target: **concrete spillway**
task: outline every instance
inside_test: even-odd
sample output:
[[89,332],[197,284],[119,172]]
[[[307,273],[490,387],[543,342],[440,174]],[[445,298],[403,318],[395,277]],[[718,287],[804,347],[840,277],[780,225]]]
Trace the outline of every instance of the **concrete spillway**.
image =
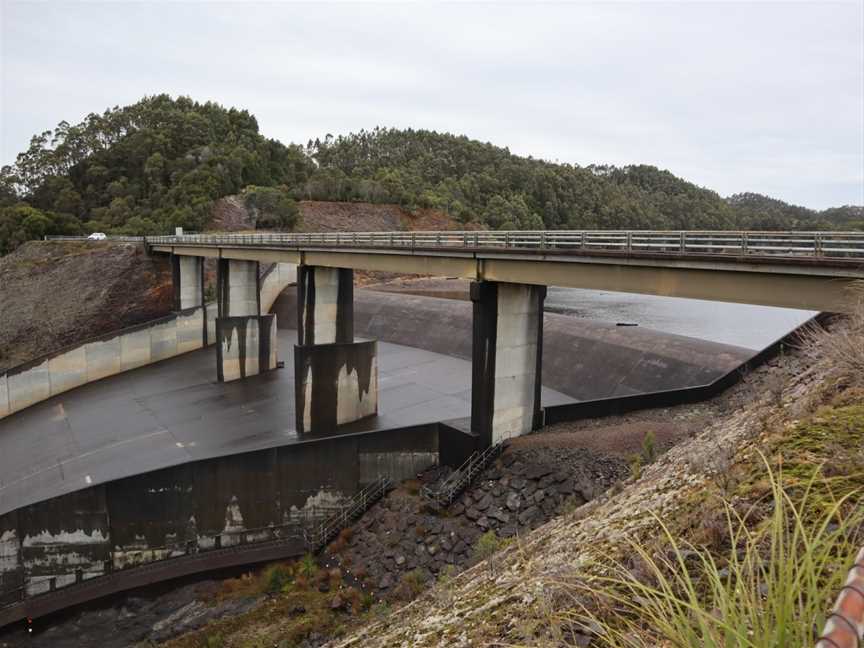
[[[383,474],[401,480],[443,458],[445,428],[436,421],[468,417],[471,411],[471,305],[465,302],[359,292],[355,301],[355,331],[361,337],[378,338],[378,415],[323,434],[299,435],[295,428],[294,372],[279,369],[232,382],[213,381],[215,348],[201,349],[71,390],[0,420],[0,624],[28,613],[40,614],[120,589],[174,576],[252,560],[266,560],[307,550],[301,539],[290,536],[265,551],[267,539],[297,524],[305,513],[342,501]],[[735,367],[752,353],[746,350],[647,331],[625,330],[547,314],[542,397],[543,407],[587,399],[707,384]],[[290,289],[276,302],[279,356],[290,368],[296,339],[296,296]],[[153,561],[159,563],[159,572],[129,569]],[[37,608],[23,608],[19,596],[23,590]],[[97,584],[92,590],[65,587],[88,581]],[[219,550],[226,547],[244,550],[229,555]],[[38,597],[55,589],[58,596]]]
[[[294,424],[293,371],[280,370],[230,383],[215,383],[213,373],[215,351],[211,347],[84,386],[51,399],[0,421],[0,514],[19,507],[96,484],[181,463],[299,442]],[[471,366],[468,361],[402,345],[379,343],[380,416],[344,430],[352,432],[408,426],[469,415]],[[291,368],[295,330],[279,329],[279,357]],[[548,405],[568,401],[567,397],[550,389],[543,392]]]
[[[634,327],[623,327],[546,312],[544,322],[542,382],[544,386],[579,400],[587,400],[674,389],[706,384],[739,366],[755,353],[749,349]],[[356,289],[354,303],[354,324],[356,335],[422,349],[449,356],[470,360],[472,356],[472,304],[467,301]],[[281,326],[293,327],[296,320],[296,294],[286,290],[273,305]]]
[[[0,513],[97,483],[184,462],[296,442],[292,371],[280,370],[234,383],[218,383],[213,380],[213,348],[191,353],[86,386],[51,399],[0,422]],[[380,416],[348,429],[352,431],[392,428],[468,416],[470,407],[471,305],[467,302],[359,290],[355,302],[355,325],[358,336],[380,339]],[[753,353],[745,349],[644,330],[592,323],[547,313],[544,323],[543,405],[705,384],[734,368]],[[279,355],[290,368],[295,337],[296,295],[290,288],[273,305],[279,321]]]

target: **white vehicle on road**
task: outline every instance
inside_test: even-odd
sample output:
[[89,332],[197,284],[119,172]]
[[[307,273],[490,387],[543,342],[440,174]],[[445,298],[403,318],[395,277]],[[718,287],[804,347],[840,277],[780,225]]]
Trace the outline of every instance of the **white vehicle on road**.
[[87,240],[104,240],[107,238],[106,234],[99,232],[95,232],[90,234],[87,238],[89,239]]

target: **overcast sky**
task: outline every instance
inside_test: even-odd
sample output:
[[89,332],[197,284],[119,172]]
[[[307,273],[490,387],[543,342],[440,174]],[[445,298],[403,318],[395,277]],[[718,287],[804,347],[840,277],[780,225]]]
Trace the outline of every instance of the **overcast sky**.
[[156,93],[182,94],[251,110],[264,134],[287,143],[380,126],[425,128],[451,132],[509,147],[514,153],[573,163],[651,163],[723,194],[753,190],[814,208],[864,201],[864,2],[818,3],[454,4],[120,3],[42,3],[1,0],[2,78],[1,164],[11,163],[36,132]]

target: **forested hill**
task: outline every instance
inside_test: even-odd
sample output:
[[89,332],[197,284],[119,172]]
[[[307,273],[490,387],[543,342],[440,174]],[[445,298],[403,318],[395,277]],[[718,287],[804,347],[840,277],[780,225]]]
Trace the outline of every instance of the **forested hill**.
[[864,228],[862,207],[844,207],[818,212],[755,194],[739,194],[728,199],[651,166],[574,166],[515,156],[506,149],[458,136],[427,131],[380,129],[310,142],[304,147],[284,144],[261,135],[255,118],[245,110],[227,109],[216,104],[160,95],[145,98],[133,105],[90,115],[79,124],[60,123],[56,129],[34,136],[28,149],[0,173],[0,255],[24,241],[47,234],[74,234],[95,231],[130,234],[166,233],[178,225],[195,231],[208,227],[214,200],[238,192],[258,216],[258,226],[291,229],[298,218],[294,199],[394,203],[410,209],[428,207],[442,210],[461,221],[502,229],[546,228]]
[[458,136],[421,130],[377,129],[308,143],[305,153],[318,164],[315,172],[305,186],[303,196],[312,199],[394,202],[404,205],[439,208],[464,221],[477,220],[491,228],[512,229],[567,228],[700,229],[824,229],[834,227],[864,227],[864,207],[841,207],[818,212],[752,193],[739,194],[727,199],[650,165],[581,167],[512,155],[508,149]]

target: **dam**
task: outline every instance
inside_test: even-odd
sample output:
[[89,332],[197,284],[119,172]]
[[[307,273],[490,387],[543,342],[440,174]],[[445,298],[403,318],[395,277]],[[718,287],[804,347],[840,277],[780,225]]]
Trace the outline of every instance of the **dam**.
[[[473,302],[348,290],[349,282],[323,272],[298,284],[276,292],[265,315],[257,271],[220,269],[219,318],[209,318],[202,291],[182,279],[201,276],[201,268],[178,253],[175,267],[178,313],[197,308],[203,316],[175,335],[198,336],[200,348],[99,379],[30,404],[0,421],[0,600],[0,623],[41,614],[133,586],[223,566],[267,560],[308,550],[302,526],[338,509],[339,504],[384,476],[394,481],[410,477],[438,462],[458,466],[472,451],[497,438],[495,413],[488,414],[486,433],[476,428],[477,383],[501,384],[477,375],[477,304],[488,297],[472,292]],[[539,318],[532,335],[543,334],[529,356],[534,367],[518,392],[529,400],[517,419],[531,430],[546,421],[679,398],[697,398],[728,383],[754,354],[751,350],[633,328],[578,322],[566,316],[542,312],[542,294],[528,290],[528,303],[539,296],[541,307],[517,312]],[[321,412],[337,421],[319,428],[298,412],[315,398],[299,388],[298,378],[318,361],[315,346],[367,354],[370,368],[364,393],[374,395],[374,411],[358,410],[355,420],[338,420],[339,412]],[[343,389],[362,402],[360,371],[336,377],[337,403]],[[227,327],[224,319],[247,318],[258,329],[234,322]],[[319,309],[326,285],[333,288],[325,309]],[[340,362],[340,366],[360,366],[362,356]],[[350,343],[340,331],[350,319]]]

